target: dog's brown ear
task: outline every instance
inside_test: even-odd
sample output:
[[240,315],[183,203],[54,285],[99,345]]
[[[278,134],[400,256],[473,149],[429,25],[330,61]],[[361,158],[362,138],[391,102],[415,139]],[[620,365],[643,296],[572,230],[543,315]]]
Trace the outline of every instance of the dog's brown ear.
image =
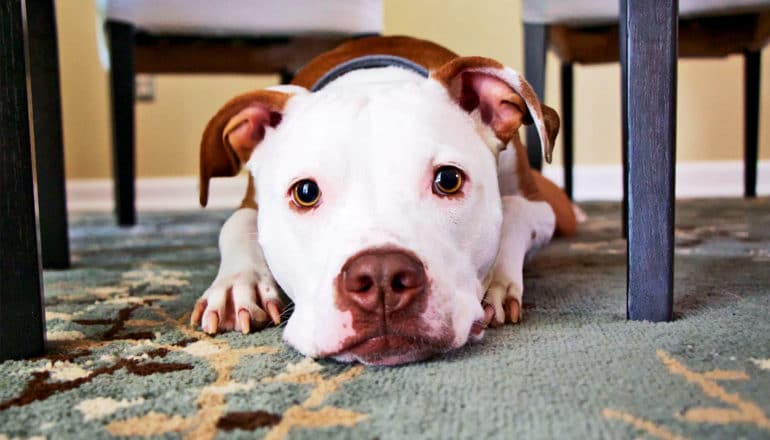
[[431,77],[444,85],[453,99],[466,111],[470,113],[478,108],[482,121],[491,128],[499,140],[506,144],[514,137],[522,124],[528,125],[534,123],[537,128],[546,161],[551,162],[553,146],[559,127],[559,116],[554,110],[542,104],[531,87],[519,73],[492,59],[480,57],[458,57],[431,72]]
[[237,96],[225,104],[211,119],[207,125],[202,136],[200,150],[200,205],[206,206],[208,199],[209,182],[212,177],[228,177],[237,175],[256,147],[263,140],[267,127],[275,127],[280,123],[285,105],[291,95],[283,92],[272,90],[259,90]]
[[550,158],[555,145],[555,142],[560,129],[560,118],[556,110],[542,103],[540,105],[549,142],[548,162],[550,163]]

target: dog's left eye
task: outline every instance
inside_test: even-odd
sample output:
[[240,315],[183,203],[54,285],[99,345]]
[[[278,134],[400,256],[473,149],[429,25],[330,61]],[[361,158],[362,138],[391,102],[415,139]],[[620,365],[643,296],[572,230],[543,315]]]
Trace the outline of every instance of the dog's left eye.
[[453,166],[444,166],[435,171],[433,186],[434,193],[444,196],[457,193],[463,187],[463,173],[457,168]]
[[303,179],[295,184],[292,190],[292,195],[294,203],[300,207],[305,208],[311,208],[319,203],[321,195],[320,189],[315,181],[308,179]]

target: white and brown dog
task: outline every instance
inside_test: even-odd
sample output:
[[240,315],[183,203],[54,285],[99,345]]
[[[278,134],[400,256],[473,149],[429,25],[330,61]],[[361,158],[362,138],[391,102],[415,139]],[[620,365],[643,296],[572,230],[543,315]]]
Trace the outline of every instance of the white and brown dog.
[[210,333],[233,330],[245,332],[280,320],[283,307],[277,284],[295,304],[284,331],[284,339],[304,355],[386,365],[415,361],[462,346],[470,339],[480,339],[487,324],[517,323],[522,315],[523,267],[526,256],[558,234],[572,235],[577,227],[571,202],[559,188],[531,169],[517,131],[524,124],[536,124],[547,161],[560,123],[556,112],[542,104],[519,73],[491,59],[459,56],[431,42],[404,37],[374,37],[352,41],[314,59],[296,75],[292,85],[255,91],[233,98],[208,122],[201,143],[201,204],[207,204],[209,178],[236,175],[244,163],[250,171],[250,185],[242,205],[223,226],[220,237],[221,265],[216,279],[195,306],[190,320]]

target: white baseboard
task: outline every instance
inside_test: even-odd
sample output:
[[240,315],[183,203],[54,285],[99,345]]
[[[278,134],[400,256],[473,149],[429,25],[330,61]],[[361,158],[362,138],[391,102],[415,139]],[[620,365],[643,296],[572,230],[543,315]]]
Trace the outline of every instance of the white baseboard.
[[[197,177],[188,177],[156,178],[138,178],[136,184],[136,206],[139,211],[181,210],[187,210],[200,208],[199,202],[198,181]],[[67,180],[67,203],[69,211],[110,211],[114,210],[113,193],[113,183],[111,179]],[[245,193],[248,178],[244,175],[233,178],[211,179],[208,207],[233,209],[239,206]]]
[[[743,163],[739,161],[719,162],[697,162],[681,163],[677,165],[676,198],[725,197],[740,197],[743,191]],[[141,211],[176,210],[198,209],[198,179],[192,176],[168,178],[139,178],[136,185],[136,208]],[[622,168],[618,165],[577,165],[573,171],[575,199],[579,201],[592,200],[620,200],[622,196]],[[67,185],[68,210],[73,211],[113,211],[112,181],[108,179],[84,180],[68,180]],[[212,179],[208,207],[232,209],[239,206],[246,189],[246,175],[235,178]],[[759,161],[757,193],[761,195],[770,195],[770,161]],[[561,186],[563,180],[562,166],[547,166],[543,173]]]
[[[687,162],[676,164],[676,197],[681,199],[688,198],[721,197],[739,197],[743,195],[743,161],[722,161],[718,162]],[[622,200],[622,167],[618,165],[577,165],[573,171],[574,198],[578,201],[595,200]],[[760,161],[758,165],[757,188],[757,195],[770,195],[770,161]],[[547,166],[543,169],[545,175],[561,186],[563,182],[563,168],[559,166]]]

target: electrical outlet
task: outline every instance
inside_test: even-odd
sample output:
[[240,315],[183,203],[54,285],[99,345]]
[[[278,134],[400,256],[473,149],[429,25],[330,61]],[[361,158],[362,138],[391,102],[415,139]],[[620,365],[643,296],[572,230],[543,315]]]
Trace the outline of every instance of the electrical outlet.
[[153,102],[155,98],[155,83],[153,75],[144,74],[140,74],[135,76],[135,102]]

